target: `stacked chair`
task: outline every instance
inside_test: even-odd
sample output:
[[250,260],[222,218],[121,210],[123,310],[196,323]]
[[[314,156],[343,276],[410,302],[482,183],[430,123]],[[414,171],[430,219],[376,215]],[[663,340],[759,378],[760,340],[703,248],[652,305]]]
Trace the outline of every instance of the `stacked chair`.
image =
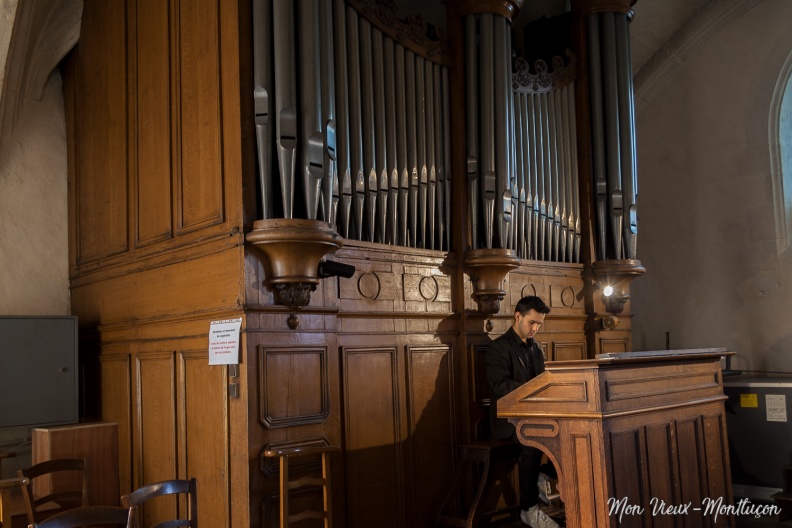
[[[52,459],[19,471],[14,484],[22,488],[29,528],[74,528],[95,526],[137,528],[198,528],[196,479],[174,479],[145,485],[120,498],[122,505],[89,505],[85,502],[88,495],[87,461],[83,459]],[[172,503],[163,509],[163,502],[167,500],[176,500],[175,509]],[[173,517],[163,521],[162,516]],[[159,497],[170,497],[170,499],[156,499]],[[5,524],[0,524],[0,528],[6,528]]]

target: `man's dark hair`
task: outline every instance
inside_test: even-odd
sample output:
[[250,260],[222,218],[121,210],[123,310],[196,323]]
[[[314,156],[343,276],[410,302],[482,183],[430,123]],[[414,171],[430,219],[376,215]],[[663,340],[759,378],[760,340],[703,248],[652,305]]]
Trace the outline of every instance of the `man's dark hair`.
[[524,315],[530,310],[532,309],[541,314],[546,314],[550,313],[550,309],[540,297],[536,296],[525,296],[516,305],[514,311]]

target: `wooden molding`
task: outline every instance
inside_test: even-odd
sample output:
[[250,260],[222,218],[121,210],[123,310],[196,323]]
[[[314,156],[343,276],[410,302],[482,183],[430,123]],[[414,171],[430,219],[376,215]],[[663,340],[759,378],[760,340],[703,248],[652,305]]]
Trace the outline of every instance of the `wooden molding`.
[[525,1],[523,0],[443,0],[450,17],[462,17],[467,15],[483,13],[497,14],[514,21]]

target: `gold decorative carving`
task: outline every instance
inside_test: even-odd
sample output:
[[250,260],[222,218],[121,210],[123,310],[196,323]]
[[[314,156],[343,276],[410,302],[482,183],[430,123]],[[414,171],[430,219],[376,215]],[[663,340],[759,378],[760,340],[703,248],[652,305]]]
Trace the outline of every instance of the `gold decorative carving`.
[[523,0],[443,0],[447,11],[451,17],[460,17],[468,15],[483,13],[494,14],[500,15],[512,21],[516,18],[525,1]]
[[535,73],[531,73],[529,61],[523,58],[515,58],[514,63],[514,71],[512,75],[512,87],[515,92],[532,94],[550,92],[556,90],[573,81],[576,77],[576,55],[567,49],[566,54],[569,59],[567,65],[561,56],[554,56],[552,60],[552,70],[549,69],[545,60],[537,59],[534,63]]
[[368,20],[384,33],[405,47],[425,58],[444,65],[450,65],[449,46],[443,35],[432,33],[429,27],[420,14],[409,14],[404,21],[399,19],[396,3],[392,0],[348,0],[346,1]]

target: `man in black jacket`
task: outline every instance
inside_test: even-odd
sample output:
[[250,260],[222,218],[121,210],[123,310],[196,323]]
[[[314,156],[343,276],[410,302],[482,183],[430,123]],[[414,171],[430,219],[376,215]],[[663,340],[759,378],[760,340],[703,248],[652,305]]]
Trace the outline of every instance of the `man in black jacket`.
[[534,340],[534,336],[538,331],[550,309],[540,297],[528,296],[521,299],[515,307],[513,324],[509,330],[489,344],[486,356],[486,372],[491,391],[490,420],[492,437],[500,439],[511,439],[523,446],[519,460],[519,470],[521,521],[532,528],[558,528],[558,524],[546,515],[539,507],[539,495],[538,480],[543,452],[535,448],[522,445],[517,438],[515,427],[507,419],[497,417],[497,400],[519,387],[544,371],[544,355],[540,345]]

